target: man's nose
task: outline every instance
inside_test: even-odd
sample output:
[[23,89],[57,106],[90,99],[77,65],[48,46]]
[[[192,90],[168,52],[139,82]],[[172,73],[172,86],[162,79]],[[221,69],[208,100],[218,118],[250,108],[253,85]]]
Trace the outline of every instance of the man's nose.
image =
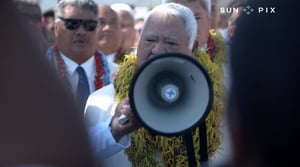
[[103,31],[110,29],[110,25],[108,24],[106,24],[102,26]]
[[87,32],[84,27],[83,24],[81,24],[76,31],[76,33],[86,33]]
[[166,53],[167,53],[167,49],[165,45],[163,43],[159,42],[153,46],[152,50],[152,54],[155,55]]

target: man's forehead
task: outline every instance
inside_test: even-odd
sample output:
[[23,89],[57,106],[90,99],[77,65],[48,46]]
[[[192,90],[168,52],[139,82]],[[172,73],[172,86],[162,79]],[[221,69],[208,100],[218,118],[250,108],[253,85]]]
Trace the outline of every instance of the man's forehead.
[[74,13],[76,10],[76,13],[80,11],[81,9],[75,6],[71,5],[67,5],[64,9],[64,13],[65,15],[68,14]]
[[144,36],[149,37],[162,37],[166,39],[171,39],[175,40],[179,38],[178,37],[176,33],[175,32],[173,33],[171,32],[167,33],[161,32],[163,33],[157,32],[155,32],[150,29],[149,30],[145,30],[144,32]]
[[183,21],[184,23],[183,19],[178,16],[173,15],[169,14],[162,13],[158,12],[154,13],[149,17],[148,23],[152,25],[159,26],[173,26],[173,24],[177,24],[182,25]]
[[113,10],[108,6],[99,6],[98,11],[99,9],[99,15],[103,16],[112,17],[117,17],[117,15],[115,11]]
[[106,11],[108,12],[99,12],[99,18],[105,20],[118,20],[118,16],[113,12],[112,12]]
[[67,16],[75,16],[76,18],[80,18],[84,19],[86,17],[99,17],[97,16],[96,16],[94,12],[88,9],[75,6],[71,5],[67,5],[64,9],[64,14],[65,18]]

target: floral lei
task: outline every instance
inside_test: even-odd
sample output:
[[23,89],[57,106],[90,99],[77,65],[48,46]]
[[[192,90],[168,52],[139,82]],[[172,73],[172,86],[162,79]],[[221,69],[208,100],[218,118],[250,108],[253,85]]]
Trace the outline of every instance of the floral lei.
[[225,63],[226,63],[226,53],[227,53],[226,49],[226,45],[224,40],[220,34],[218,33],[213,29],[212,28],[209,32],[209,36],[207,42],[206,54],[208,55],[210,60],[215,63],[219,65],[220,66]]
[[206,52],[212,62],[214,62],[215,46],[214,40],[212,38],[211,34],[209,34],[207,42],[207,47]]
[[[96,65],[96,73],[94,81],[95,89],[96,90],[101,88],[106,85],[110,84],[110,72],[107,63],[107,61],[103,54],[98,53],[100,52],[95,52],[94,56]],[[59,72],[62,78],[66,84],[68,88],[70,88],[70,84],[67,78],[66,77],[66,67],[65,63],[62,58],[60,54],[56,45],[54,45],[52,49],[51,49],[56,59],[57,64]]]

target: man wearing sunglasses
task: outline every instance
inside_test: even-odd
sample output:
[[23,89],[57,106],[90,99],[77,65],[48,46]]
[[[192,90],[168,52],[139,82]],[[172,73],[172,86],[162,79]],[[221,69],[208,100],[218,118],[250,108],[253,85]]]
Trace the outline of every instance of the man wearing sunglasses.
[[[97,40],[96,29],[98,25],[98,6],[93,0],[60,0],[57,5],[56,9],[54,30],[56,39],[56,43],[48,49],[48,56],[51,62],[56,68],[60,76],[74,95],[75,99],[83,114],[85,103],[89,94],[102,87],[111,83],[114,70],[114,66],[108,62],[103,54],[97,51]],[[97,146],[104,150],[103,153],[108,153],[117,151],[123,149],[129,145],[129,137],[126,137],[125,133],[128,133],[131,127],[122,125],[116,126],[110,126],[109,123],[99,123],[96,128],[101,137],[97,138],[101,144]],[[117,136],[125,136],[125,140],[118,140]]]

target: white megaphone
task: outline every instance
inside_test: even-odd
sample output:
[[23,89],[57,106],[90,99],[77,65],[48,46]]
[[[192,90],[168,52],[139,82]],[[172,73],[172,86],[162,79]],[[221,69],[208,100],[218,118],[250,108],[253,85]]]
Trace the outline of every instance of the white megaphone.
[[195,128],[198,125],[204,121],[208,114],[213,100],[213,94],[211,81],[208,74],[201,64],[200,64],[192,57],[178,53],[168,53],[156,56],[148,60],[138,68],[131,81],[129,93],[129,99],[133,114],[137,117],[144,127],[154,134],[168,136],[174,136],[183,135]]

